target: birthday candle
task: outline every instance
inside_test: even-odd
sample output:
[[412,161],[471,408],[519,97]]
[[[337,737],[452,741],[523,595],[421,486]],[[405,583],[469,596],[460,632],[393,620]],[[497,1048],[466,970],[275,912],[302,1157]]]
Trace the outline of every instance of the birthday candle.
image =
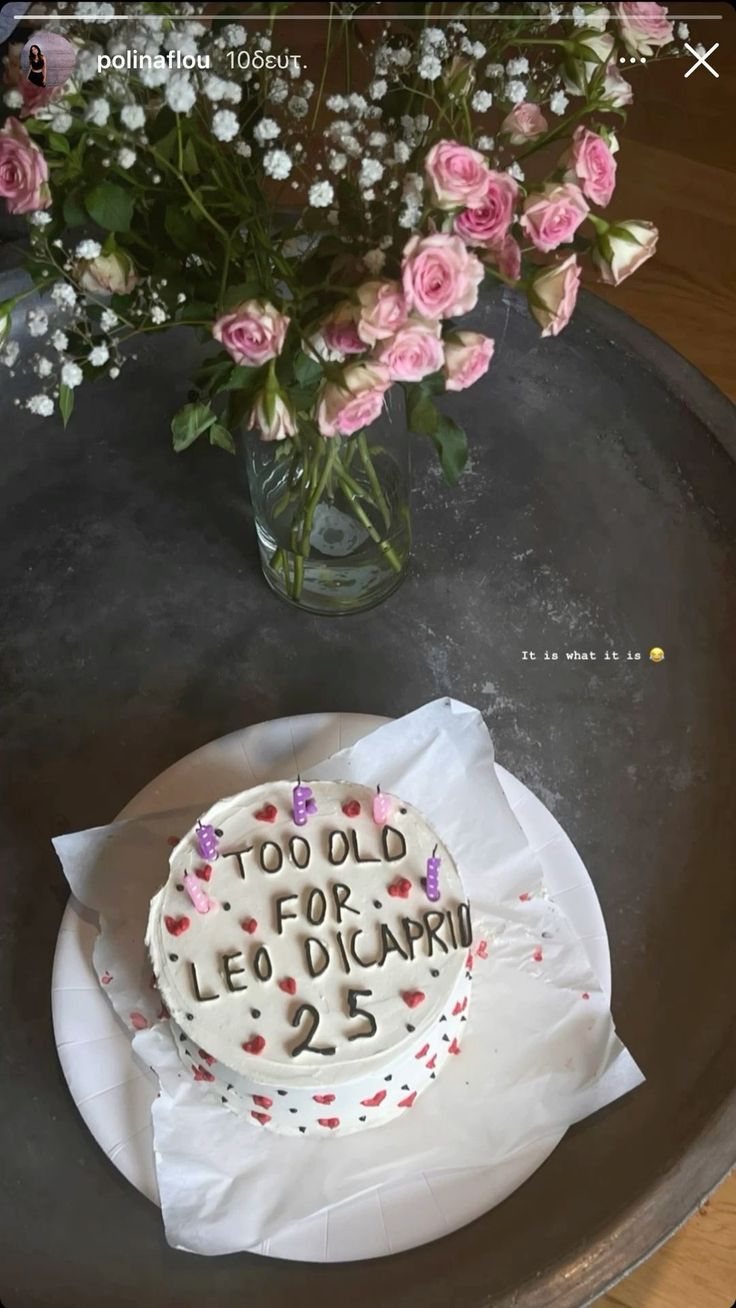
[[440,898],[439,881],[439,871],[441,859],[436,857],[436,852],[437,846],[435,845],[432,856],[427,860],[426,869],[425,889],[427,897],[430,901],[435,902]]
[[317,813],[317,807],[310,787],[302,784],[299,776],[297,784],[293,789],[292,798],[292,814],[294,823],[299,826],[305,826],[309,815]]
[[391,805],[390,797],[382,793],[379,786],[377,786],[372,806],[372,814],[374,822],[378,825],[383,826],[387,823],[390,815]]
[[206,914],[214,907],[214,903],[202,888],[197,879],[188,872],[183,875],[183,884],[197,912],[201,914]]
[[204,824],[198,821],[196,831],[199,854],[206,861],[210,861],[217,857],[218,853],[218,840],[213,826]]

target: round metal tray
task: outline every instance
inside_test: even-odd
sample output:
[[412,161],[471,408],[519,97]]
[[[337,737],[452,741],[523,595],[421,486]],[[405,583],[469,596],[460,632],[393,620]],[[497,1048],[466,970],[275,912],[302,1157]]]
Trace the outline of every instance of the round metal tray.
[[[337,622],[301,614],[275,600],[260,578],[241,462],[203,448],[176,457],[169,451],[168,416],[185,398],[196,345],[180,332],[143,342],[119,382],[83,388],[68,432],[13,406],[14,384],[2,377],[2,591],[4,603],[5,879],[8,902],[1,1017],[8,1053],[0,1113],[8,1140],[0,1205],[5,1295],[44,1308],[147,1302],[184,1308],[237,1295],[266,1308],[299,1302],[434,1308],[578,1308],[599,1294],[671,1233],[736,1160],[735,996],[731,973],[736,811],[731,794],[736,735],[734,585],[736,478],[733,411],[726,399],[674,352],[611,307],[584,295],[573,323],[557,341],[542,341],[517,300],[499,297],[480,306],[469,322],[496,337],[497,355],[486,380],[449,403],[470,434],[473,464],[457,490],[446,489],[427,450],[416,441],[414,570],[396,596],[371,613]],[[118,1177],[77,1116],[55,1059],[48,1002],[53,947],[66,894],[49,842],[52,834],[106,822],[153,774],[205,741],[247,724],[289,714],[334,710],[397,715],[445,692],[484,708],[500,761],[535,791],[568,831],[592,875],[606,918],[612,953],[614,1014],[622,1036],[648,1077],[645,1086],[573,1129],[539,1172],[501,1206],[440,1242],[374,1263],[324,1267],[239,1256],[205,1260],[167,1248],[157,1211]],[[13,273],[0,277],[0,299],[14,292]],[[658,665],[647,657],[655,644],[666,652]]]

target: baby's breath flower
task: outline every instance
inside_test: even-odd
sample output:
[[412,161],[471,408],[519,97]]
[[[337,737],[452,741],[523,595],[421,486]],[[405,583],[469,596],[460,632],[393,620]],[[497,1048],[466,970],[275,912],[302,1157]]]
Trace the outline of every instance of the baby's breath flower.
[[89,356],[89,362],[94,366],[99,367],[103,366],[109,359],[109,349],[104,343],[100,343],[91,350]]
[[100,243],[92,239],[85,239],[78,243],[75,250],[75,257],[81,259],[92,260],[98,257],[101,253],[101,247]]
[[71,361],[68,361],[62,365],[61,374],[61,383],[73,390],[83,382],[83,376],[82,369],[75,363]]
[[54,410],[54,405],[52,399],[48,396],[42,393],[30,397],[26,402],[26,408],[32,413],[37,416],[46,417],[51,416]]
[[18,341],[9,341],[0,352],[0,361],[8,368],[12,368],[17,361],[20,351],[20,347]]
[[104,332],[111,332],[118,324],[119,320],[117,315],[111,308],[105,308],[102,312],[100,322],[101,327]]
[[426,47],[433,48],[443,47],[445,43],[445,36],[441,29],[436,27],[428,27],[423,30],[421,40],[421,44]]
[[407,143],[403,141],[399,141],[394,144],[394,158],[397,163],[404,164],[409,160],[411,151]]
[[382,178],[384,171],[384,167],[379,161],[367,155],[362,161],[359,176],[359,185],[364,188],[370,186]]
[[339,173],[343,171],[347,164],[347,155],[343,153],[331,150],[328,154],[327,159],[327,165],[330,170],[335,173]]
[[477,90],[473,96],[471,102],[471,106],[476,112],[485,113],[491,106],[493,102],[493,97],[490,92],[483,90]]
[[45,356],[41,356],[36,360],[35,367],[35,371],[39,378],[44,379],[53,373],[53,362]]
[[33,309],[28,311],[26,318],[29,334],[33,337],[39,337],[46,334],[48,330],[48,317],[45,311],[41,309]]
[[102,97],[98,97],[90,101],[85,112],[85,120],[95,126],[102,128],[106,126],[110,113],[110,105],[108,100]]
[[227,46],[234,47],[240,47],[245,44],[247,38],[245,28],[239,24],[230,24],[224,30],[223,35]]
[[348,98],[349,107],[355,114],[358,118],[364,116],[368,108],[367,102],[363,96],[357,93],[352,93]]
[[236,141],[235,150],[238,155],[246,159],[251,157],[252,153],[251,145],[241,140]]
[[363,262],[370,274],[375,277],[379,275],[385,265],[386,259],[386,254],[381,250],[376,248],[366,252],[363,256]]
[[114,380],[118,378],[120,374],[120,369],[118,366],[114,366],[109,369],[108,374],[110,378]]
[[255,140],[260,144],[276,139],[279,135],[281,130],[278,124],[272,118],[262,118],[256,126],[253,133]]
[[290,175],[292,164],[289,155],[283,149],[272,149],[264,157],[263,163],[266,174],[277,180],[283,180]]
[[486,75],[489,79],[496,80],[504,77],[505,73],[503,65],[498,63],[492,63],[487,66],[486,71]]
[[71,113],[61,106],[54,106],[51,111],[50,124],[52,130],[62,135],[68,131],[72,124],[73,119]]
[[385,147],[387,143],[387,136],[382,132],[372,132],[367,140],[370,147],[379,149]]
[[478,137],[477,142],[477,148],[482,151],[488,152],[492,151],[495,145],[495,139],[491,136],[483,134]]
[[549,102],[550,111],[559,116],[564,114],[569,102],[567,97],[562,91],[558,90],[551,95]]
[[204,81],[203,90],[206,97],[213,102],[218,102],[225,98],[227,85],[225,80],[215,75],[211,75]]
[[4,93],[4,102],[7,107],[11,109],[18,109],[22,107],[24,102],[22,93],[16,88],[11,88]]
[[163,306],[159,304],[154,304],[151,310],[151,321],[157,325],[161,325],[166,322],[167,318],[166,312]]
[[137,156],[135,150],[123,146],[119,151],[116,157],[118,165],[124,169],[129,169],[135,164]]
[[[167,66],[157,67],[153,63],[151,67],[146,66],[138,70],[138,75],[143,85],[150,89],[161,86],[169,80],[170,75],[170,71]],[[175,74],[179,77],[186,81],[186,79],[183,74]],[[77,71],[80,65],[77,62]]]
[[68,347],[68,339],[67,334],[60,330],[56,330],[51,337],[51,343],[54,349],[59,353],[63,353]]
[[288,110],[295,118],[299,119],[304,118],[308,114],[309,108],[308,102],[303,96],[297,95],[293,95],[288,103]]
[[271,83],[269,88],[267,97],[272,103],[277,104],[281,103],[286,100],[289,93],[289,88],[287,82],[282,77],[275,77]]
[[505,91],[505,98],[513,104],[517,104],[521,103],[525,100],[527,93],[527,87],[526,83],[518,79],[514,79],[508,82]]
[[182,72],[175,72],[168,78],[165,93],[166,101],[170,109],[177,113],[183,113],[188,114],[196,101],[196,90],[187,74]]
[[[51,293],[51,297],[56,306],[62,308],[73,308],[77,302],[77,296],[75,290],[68,282],[62,281],[57,281],[52,288]],[[96,245],[96,242],[91,242],[92,245]],[[100,247],[97,247],[99,253]]]
[[687,41],[690,34],[688,24],[682,22],[677,25],[676,33],[679,39],[683,41]]
[[394,51],[392,56],[394,64],[400,68],[406,67],[411,61],[412,55],[411,50],[407,47],[400,47]]
[[529,72],[529,60],[524,56],[520,56],[509,60],[506,65],[506,73],[511,78],[521,76]]
[[40,227],[46,226],[52,222],[52,215],[47,211],[42,210],[31,213],[30,217],[30,221],[32,225]]
[[384,78],[378,78],[369,86],[369,95],[372,100],[381,100],[386,95],[388,88],[388,84]]
[[333,112],[338,113],[345,112],[348,107],[348,101],[343,95],[332,95],[327,98],[326,105]]
[[507,171],[510,176],[520,183],[524,181],[525,174],[518,161],[514,161],[508,168]]
[[216,112],[213,117],[212,124],[213,133],[217,139],[223,142],[229,142],[238,134],[239,126],[238,116],[230,110],[222,109]]
[[334,190],[332,184],[326,180],[314,183],[310,188],[308,194],[310,206],[317,208],[322,208],[327,207],[331,204],[334,197]]
[[124,105],[120,111],[120,121],[123,125],[123,127],[127,127],[129,132],[136,132],[145,122],[145,111],[143,105]]
[[436,56],[429,54],[425,54],[418,65],[418,72],[421,77],[429,81],[434,81],[440,76],[442,70],[440,61]]

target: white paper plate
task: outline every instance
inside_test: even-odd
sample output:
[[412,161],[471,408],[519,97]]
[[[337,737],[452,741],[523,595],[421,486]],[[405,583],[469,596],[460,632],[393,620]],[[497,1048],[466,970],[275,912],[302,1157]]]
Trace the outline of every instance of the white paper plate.
[[[71,897],[62,920],[55,955],[52,982],[52,1015],[59,1058],[74,1101],[92,1134],[119,1171],[152,1201],[158,1203],[150,1110],[156,1086],[134,1059],[128,1035],[116,1017],[99,984],[92,965],[92,951],[97,932],[96,918]],[[379,1257],[432,1241],[474,1220],[515,1190],[541,1165],[558,1142],[548,1140],[498,1168],[464,1168],[408,1177],[404,1182],[383,1186],[300,1222],[254,1248],[252,1252],[281,1258],[325,1262]],[[272,779],[304,772],[339,749],[347,747],[385,722],[385,718],[348,714],[314,714],[274,720],[223,737],[186,756],[145,787],[117,816],[126,818],[198,804],[203,807],[221,797]],[[530,844],[540,859],[549,896],[563,908],[583,945],[606,996],[610,999],[610,955],[604,920],[592,882],[572,842],[539,799],[502,767],[495,765],[505,794]]]

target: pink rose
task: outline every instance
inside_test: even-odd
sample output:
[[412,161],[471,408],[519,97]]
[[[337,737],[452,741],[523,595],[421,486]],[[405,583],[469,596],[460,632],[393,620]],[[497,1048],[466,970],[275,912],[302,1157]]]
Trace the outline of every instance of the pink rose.
[[33,143],[26,129],[17,119],[10,116],[0,130],[0,197],[4,197],[10,214],[22,214],[48,208],[52,202],[48,182],[48,168],[43,154]]
[[515,106],[502,122],[499,130],[501,134],[508,135],[511,144],[522,145],[545,133],[548,129],[548,123],[537,104],[530,102],[524,102]]
[[548,252],[571,240],[575,232],[588,213],[589,207],[579,187],[571,183],[553,184],[547,183],[540,192],[529,195],[525,202],[520,224],[538,250]]
[[259,431],[260,439],[265,441],[282,440],[293,435],[297,429],[292,409],[280,393],[264,390],[258,394],[249,418],[249,426]]
[[477,303],[479,286],[484,274],[482,265],[476,256],[469,252],[460,237],[443,233],[436,233],[426,237],[412,236],[403,251],[402,279],[407,305],[423,318],[434,319],[462,314],[470,311]]
[[604,97],[600,104],[604,107],[616,108],[625,106],[633,102],[633,89],[620,72],[617,63],[613,61],[606,66],[603,87]]
[[119,252],[108,255],[100,255],[79,265],[78,272],[80,283],[83,289],[92,294],[128,294],[134,289],[138,279],[132,259],[126,253]]
[[447,391],[463,390],[474,384],[487,370],[494,352],[494,343],[492,339],[475,332],[467,331],[460,331],[448,337],[445,346],[445,362],[444,369]]
[[317,424],[322,436],[350,435],[369,425],[378,417],[383,406],[383,397],[391,383],[388,370],[382,363],[351,363],[343,370],[342,384],[327,382],[323,385],[317,408]]
[[615,187],[616,171],[616,161],[610,147],[600,135],[580,125],[575,130],[570,148],[560,162],[571,169],[585,196],[594,204],[604,207],[609,204]]
[[248,300],[222,316],[213,324],[212,335],[221,343],[237,364],[257,366],[280,355],[290,319],[267,301]]
[[518,185],[508,173],[491,171],[489,175],[483,199],[480,205],[468,208],[456,216],[454,223],[455,232],[467,243],[491,246],[498,246],[504,239],[513,219],[514,209],[518,196]]
[[439,323],[431,324],[410,320],[403,328],[383,343],[377,355],[380,362],[388,368],[391,381],[417,382],[442,368],[444,357],[442,343],[439,337]]
[[658,239],[658,230],[652,223],[642,220],[627,220],[611,224],[603,235],[599,235],[596,247],[593,252],[593,261],[603,282],[617,286],[654,254]]
[[496,252],[497,266],[502,276],[514,281],[519,280],[521,269],[521,250],[516,240],[509,235],[505,239],[500,249]]
[[348,355],[363,352],[366,348],[358,333],[355,307],[348,301],[343,301],[321,326],[321,336],[330,358],[341,359]]
[[441,140],[430,149],[425,160],[425,171],[431,186],[435,203],[440,209],[451,209],[462,206],[475,207],[481,203],[484,195],[489,171],[484,157],[480,152],[453,141]]
[[556,336],[568,323],[575,307],[581,274],[575,255],[571,255],[561,263],[545,269],[534,278],[529,294],[529,304],[532,315],[541,327],[543,337]]
[[402,288],[397,281],[367,281],[356,290],[360,308],[360,314],[357,325],[358,336],[367,346],[373,346],[379,341],[393,336],[404,324],[407,318],[407,308]]
[[673,23],[668,20],[666,7],[657,3],[617,3],[612,6],[619,21],[617,28],[626,49],[633,55],[649,57],[654,53],[654,49],[668,44],[673,38]]

